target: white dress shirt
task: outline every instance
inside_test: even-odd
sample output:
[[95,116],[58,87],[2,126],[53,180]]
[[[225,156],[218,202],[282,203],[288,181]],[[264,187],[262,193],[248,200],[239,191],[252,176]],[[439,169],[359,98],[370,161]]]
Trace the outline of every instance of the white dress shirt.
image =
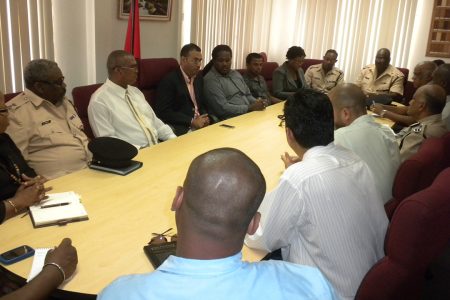
[[142,128],[133,114],[125,98],[125,92],[128,91],[129,95],[134,107],[136,107],[157,133],[157,139],[162,140],[168,140],[176,137],[171,128],[160,120],[155,114],[153,110],[146,100],[144,95],[138,88],[128,85],[126,90],[108,79],[92,96],[88,108],[88,115],[90,124],[93,132],[96,137],[106,136],[115,137],[126,141],[131,144],[143,147],[149,146],[149,142]]
[[245,242],[250,247],[272,251],[281,247],[283,259],[291,262],[318,267],[333,286],[340,299],[353,299],[361,281],[367,272],[384,254],[383,247],[388,221],[380,195],[373,185],[373,177],[367,165],[347,149],[331,143],[327,146],[313,147],[304,154],[303,160],[288,167],[282,176],[279,184],[276,189],[266,195],[259,210],[261,214],[260,226],[254,236],[247,236]]
[[340,128],[334,132],[335,144],[340,145],[352,151],[359,156],[362,160],[366,162],[372,172],[375,181],[374,184],[380,192],[385,203],[392,198],[392,187],[395,176],[400,163],[400,153],[394,132],[388,126],[377,123],[372,115],[364,115],[359,117],[348,126]]

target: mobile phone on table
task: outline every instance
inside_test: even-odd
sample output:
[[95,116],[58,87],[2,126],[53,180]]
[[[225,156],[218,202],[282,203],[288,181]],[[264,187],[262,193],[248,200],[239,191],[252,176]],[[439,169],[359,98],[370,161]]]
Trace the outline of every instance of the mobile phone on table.
[[23,245],[11,250],[5,252],[1,254],[0,255],[0,262],[5,265],[9,265],[34,255],[35,251],[34,249],[27,245]]

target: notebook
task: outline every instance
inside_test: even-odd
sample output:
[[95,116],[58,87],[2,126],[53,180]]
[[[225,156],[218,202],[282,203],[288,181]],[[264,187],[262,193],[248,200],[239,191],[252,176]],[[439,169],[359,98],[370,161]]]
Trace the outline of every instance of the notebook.
[[88,220],[88,215],[83,205],[80,200],[80,197],[75,192],[71,191],[71,192],[58,193],[48,194],[48,198],[40,202],[40,203],[29,208],[32,222],[35,228],[54,225],[63,225],[72,222]]
[[32,267],[28,276],[27,282],[29,282],[36,276],[40,273],[43,268],[45,262],[45,258],[47,253],[52,248],[37,248],[36,250],[35,248],[35,253],[32,265]]

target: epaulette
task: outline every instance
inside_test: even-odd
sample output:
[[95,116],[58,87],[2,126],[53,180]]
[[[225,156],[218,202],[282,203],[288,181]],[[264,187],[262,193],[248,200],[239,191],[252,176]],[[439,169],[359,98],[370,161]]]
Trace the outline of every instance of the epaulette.
[[410,126],[412,126],[412,131],[415,133],[421,133],[424,129],[426,126],[422,124],[418,123],[416,123]]
[[[31,102],[31,98],[25,95],[23,94],[25,93],[22,93],[20,94],[7,103],[6,104],[9,110],[14,111],[18,109],[24,105],[25,104]],[[18,96],[22,96],[23,97],[18,97]]]

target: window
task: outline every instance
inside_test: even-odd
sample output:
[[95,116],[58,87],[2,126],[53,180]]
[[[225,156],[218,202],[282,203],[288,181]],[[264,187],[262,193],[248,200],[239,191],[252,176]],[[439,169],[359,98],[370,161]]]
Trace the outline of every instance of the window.
[[52,12],[51,0],[2,0],[0,3],[0,88],[3,92],[8,93],[20,91],[24,90],[23,77],[22,75],[24,66],[31,60],[38,58],[44,58],[53,59],[54,51],[53,47]]

